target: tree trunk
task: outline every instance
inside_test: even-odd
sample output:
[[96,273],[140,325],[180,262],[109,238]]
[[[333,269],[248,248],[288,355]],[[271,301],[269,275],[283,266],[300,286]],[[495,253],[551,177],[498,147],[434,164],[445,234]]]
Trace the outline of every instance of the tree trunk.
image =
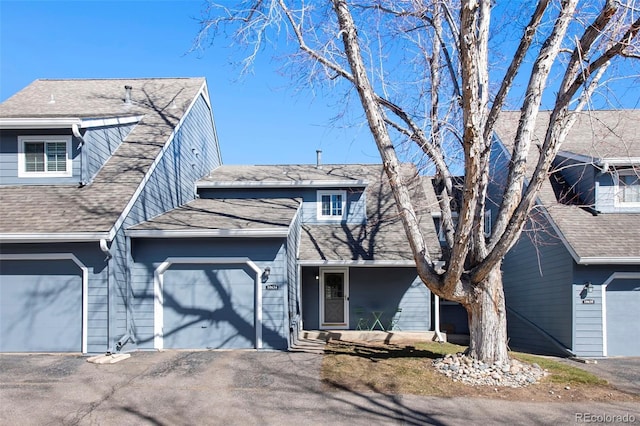
[[502,282],[501,261],[491,269],[485,280],[474,285],[474,294],[469,304],[465,306],[467,310],[470,335],[470,343],[466,354],[485,363],[504,362],[508,360],[506,310]]

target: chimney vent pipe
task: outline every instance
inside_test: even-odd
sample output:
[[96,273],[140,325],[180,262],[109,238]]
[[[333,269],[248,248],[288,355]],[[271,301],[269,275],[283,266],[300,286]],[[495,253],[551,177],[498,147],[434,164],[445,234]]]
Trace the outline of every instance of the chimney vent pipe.
[[125,101],[124,99],[125,104],[131,104],[131,96],[132,86],[128,85],[126,85],[124,86],[125,90]]
[[322,150],[316,150],[317,157],[316,160],[317,160],[316,165],[317,168],[321,168],[322,164]]

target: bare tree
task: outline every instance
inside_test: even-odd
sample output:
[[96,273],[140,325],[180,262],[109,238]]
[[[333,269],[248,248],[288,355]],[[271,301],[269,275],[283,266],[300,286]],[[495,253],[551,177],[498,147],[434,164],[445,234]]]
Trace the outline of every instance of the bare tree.
[[[288,63],[310,83],[330,83],[334,89],[356,92],[384,165],[421,279],[432,292],[448,300],[460,302],[468,312],[471,341],[467,354],[487,362],[508,360],[505,305],[500,267],[503,258],[519,237],[552,162],[575,119],[575,114],[589,107],[590,99],[601,87],[613,61],[638,59],[639,10],[635,0],[539,0],[535,5],[516,2],[494,6],[490,0],[332,0],[324,2],[306,2],[302,0],[252,0],[232,9],[212,3],[195,44],[202,46],[230,27],[243,46],[248,46],[247,64],[271,41],[286,37],[295,47]],[[436,173],[441,221],[448,247],[445,268],[437,268],[437,260],[429,257],[408,189],[400,173],[397,147],[403,145],[428,157]],[[510,169],[491,235],[484,235],[484,212],[488,205],[489,166],[494,126],[507,102],[517,76],[529,78],[521,94],[520,119],[512,149]],[[526,173],[532,134],[543,99],[553,93],[553,106],[534,172]],[[457,222],[452,207],[455,196],[454,172],[456,154],[464,170]],[[509,55],[507,44],[492,40],[503,28],[520,31],[511,37],[518,47]],[[502,26],[492,27],[492,18],[503,19]],[[524,15],[529,21],[518,25]],[[502,72],[497,64],[506,64]],[[500,16],[492,8],[500,8]]]

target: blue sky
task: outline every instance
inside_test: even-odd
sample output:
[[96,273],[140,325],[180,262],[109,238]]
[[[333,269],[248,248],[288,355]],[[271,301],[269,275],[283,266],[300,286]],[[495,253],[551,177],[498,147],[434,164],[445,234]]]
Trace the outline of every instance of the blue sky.
[[224,164],[316,163],[316,149],[322,149],[324,163],[364,163],[379,162],[377,151],[366,128],[336,127],[332,122],[336,100],[326,96],[316,96],[293,89],[290,78],[279,75],[280,65],[272,61],[269,53],[260,56],[252,74],[239,77],[240,69],[231,63],[237,56],[225,40],[199,53],[187,54],[197,33],[202,1],[0,1],[0,102],[38,78],[103,78],[203,76],[207,78]]
[[[360,105],[353,105],[351,120],[334,122],[337,112],[343,110],[344,102],[327,91],[296,90],[291,78],[279,74],[281,64],[271,59],[272,51],[259,55],[252,74],[239,77],[240,68],[232,63],[242,58],[241,52],[228,47],[229,40],[221,40],[207,49],[196,53],[188,53],[199,28],[198,19],[204,4],[202,0],[74,1],[14,1],[0,0],[0,102],[38,78],[106,78],[203,76],[207,77],[224,163],[236,164],[315,163],[315,149],[322,149],[324,163],[364,163],[379,162],[379,156],[367,128],[352,124],[359,123]],[[638,109],[640,100],[637,78],[618,83],[616,94],[625,107]],[[525,81],[516,82],[516,87],[525,85]]]

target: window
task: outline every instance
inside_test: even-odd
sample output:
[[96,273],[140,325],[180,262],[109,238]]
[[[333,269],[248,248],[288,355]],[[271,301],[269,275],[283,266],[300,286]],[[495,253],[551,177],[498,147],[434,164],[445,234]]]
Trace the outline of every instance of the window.
[[634,169],[618,170],[618,185],[619,189],[618,194],[618,199],[620,203],[629,203],[635,205],[640,205],[640,177],[639,179],[640,172]]
[[68,177],[72,175],[72,161],[70,157],[71,145],[71,136],[30,136],[30,137],[18,137],[19,154],[18,159],[19,166],[18,173],[18,177]]
[[318,191],[317,196],[317,203],[318,207],[317,214],[319,219],[340,219],[345,215],[346,197],[346,191]]
[[485,237],[489,237],[491,236],[492,228],[492,215],[490,210],[485,210],[484,215],[484,225],[483,223]]

